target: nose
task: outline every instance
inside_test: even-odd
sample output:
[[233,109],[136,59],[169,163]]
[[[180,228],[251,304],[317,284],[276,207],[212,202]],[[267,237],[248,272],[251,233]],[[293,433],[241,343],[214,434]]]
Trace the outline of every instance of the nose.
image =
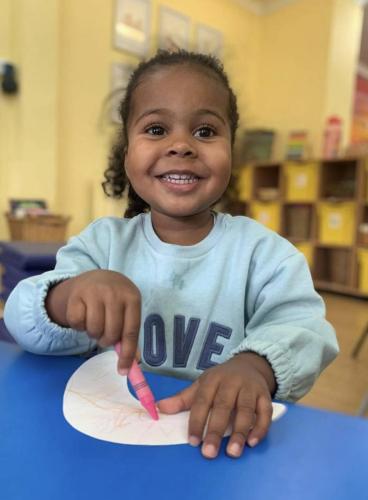
[[167,156],[185,158],[192,158],[196,157],[196,151],[194,147],[189,141],[183,140],[177,140],[170,145],[167,150]]

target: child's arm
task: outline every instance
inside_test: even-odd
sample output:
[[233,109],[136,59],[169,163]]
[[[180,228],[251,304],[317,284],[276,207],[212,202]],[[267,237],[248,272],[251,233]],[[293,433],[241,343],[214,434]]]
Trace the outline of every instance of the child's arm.
[[[75,277],[85,275],[92,271],[102,273],[109,273],[116,278],[116,273],[101,270],[108,268],[111,249],[112,232],[121,233],[120,226],[112,220],[100,219],[88,226],[78,237],[74,237],[58,252],[55,270],[21,281],[12,292],[5,305],[4,317],[7,328],[19,344],[26,350],[39,354],[53,354],[60,355],[85,353],[92,350],[97,344],[97,337],[75,328],[69,328],[70,324],[65,316],[67,301],[70,297],[72,285],[74,289]],[[85,281],[82,287],[95,301],[95,294],[92,290],[91,285]],[[138,293],[131,281],[129,287]],[[116,331],[116,322],[115,324],[110,331]],[[47,301],[49,311],[44,307]],[[117,318],[124,318],[121,313]],[[102,343],[106,343],[106,339],[102,339]],[[123,275],[118,276],[124,280]],[[114,340],[116,335],[113,333]]]
[[140,326],[141,304],[141,298],[140,293],[134,283],[120,273],[108,270],[92,270],[61,282],[52,288],[47,295],[45,303],[47,314],[53,322],[67,328],[71,328],[78,331],[86,331],[89,337],[96,340],[101,347],[115,346],[117,342],[121,344],[118,367],[121,374],[126,375],[136,354]]
[[283,260],[264,282],[258,290],[253,289],[250,293],[252,299],[247,302],[247,311],[249,319],[246,329],[245,339],[231,354],[247,351],[253,351],[266,358],[272,366],[277,380],[277,391],[274,398],[283,400],[296,401],[309,391],[321,372],[335,358],[339,351],[335,331],[325,317],[325,306],[320,296],[315,292],[309,269],[304,256],[298,252]]
[[[245,339],[232,354],[233,358],[226,362],[208,370],[191,386],[180,393],[159,403],[160,411],[171,413],[190,409],[189,435],[193,444],[198,444],[203,440],[202,454],[211,459],[216,456],[225,431],[234,416],[233,430],[227,449],[231,456],[241,456],[245,442],[252,446],[256,444],[266,435],[272,416],[271,396],[281,399],[296,400],[307,392],[321,371],[337,355],[338,347],[333,328],[324,318],[325,311],[323,302],[314,290],[309,271],[302,254],[295,253],[283,260],[267,279],[262,278],[262,261],[259,269],[255,269],[255,275],[261,280],[254,279],[250,287],[247,305],[248,322]],[[209,415],[208,428],[203,432]]]

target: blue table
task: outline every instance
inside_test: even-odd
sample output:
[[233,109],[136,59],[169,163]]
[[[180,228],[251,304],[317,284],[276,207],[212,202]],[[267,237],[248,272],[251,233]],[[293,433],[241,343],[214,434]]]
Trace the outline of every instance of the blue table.
[[[84,360],[80,357],[62,357],[38,356],[22,352],[16,345],[0,342],[0,498],[4,500],[61,500],[86,499],[91,500],[150,499],[149,490],[153,500],[236,500],[240,499],[263,500],[319,500],[362,499],[368,497],[368,420],[312,409],[297,405],[288,405],[288,411],[279,421],[274,422],[266,440],[254,449],[247,449],[242,458],[235,460],[226,456],[223,447],[219,457],[213,461],[205,460],[198,449],[185,445],[159,447],[118,445],[93,439],[74,430],[62,417],[62,401],[64,388],[69,377]],[[155,393],[160,398],[183,387],[187,382],[152,375],[147,375]]]

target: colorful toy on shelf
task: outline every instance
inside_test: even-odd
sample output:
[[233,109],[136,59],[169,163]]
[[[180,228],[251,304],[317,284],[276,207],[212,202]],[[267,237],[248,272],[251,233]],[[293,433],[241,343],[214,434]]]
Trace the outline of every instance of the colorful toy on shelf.
[[307,131],[301,130],[290,131],[287,146],[286,158],[290,160],[301,160],[307,156],[308,144],[308,135]]

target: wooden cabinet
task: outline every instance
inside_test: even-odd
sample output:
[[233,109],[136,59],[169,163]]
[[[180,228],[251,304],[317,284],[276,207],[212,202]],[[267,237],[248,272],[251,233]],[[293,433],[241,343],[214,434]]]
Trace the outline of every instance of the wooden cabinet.
[[304,253],[310,266],[315,285],[318,289],[345,293],[356,296],[368,298],[368,159],[347,158],[332,160],[320,160],[246,165],[237,170],[237,184],[238,202],[236,206],[236,213],[243,213],[259,221],[287,238]]

